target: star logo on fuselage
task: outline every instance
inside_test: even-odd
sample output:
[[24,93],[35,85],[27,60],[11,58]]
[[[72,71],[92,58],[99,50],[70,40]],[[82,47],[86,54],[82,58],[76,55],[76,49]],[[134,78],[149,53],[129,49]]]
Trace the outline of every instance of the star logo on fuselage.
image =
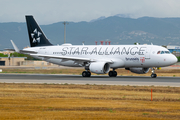
[[40,36],[43,34],[41,32],[37,31],[37,27],[33,32],[32,34],[31,32],[31,36],[33,40],[32,43],[40,43]]

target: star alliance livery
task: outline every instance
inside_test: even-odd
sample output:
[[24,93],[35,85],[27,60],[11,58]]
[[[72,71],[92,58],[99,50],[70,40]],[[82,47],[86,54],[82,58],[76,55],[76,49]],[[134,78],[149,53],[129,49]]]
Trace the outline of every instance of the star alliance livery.
[[110,77],[116,77],[117,75],[116,69],[120,68],[124,68],[134,73],[141,74],[146,74],[151,68],[152,72],[151,77],[156,79],[155,69],[159,67],[163,67],[172,65],[177,62],[177,58],[172,54],[165,48],[160,46],[152,45],[78,45],[64,44],[55,46],[51,44],[45,35],[32,16],[26,16],[27,27],[28,31],[29,39],[31,47],[29,48],[24,48],[23,50],[19,50],[12,40],[11,41],[15,51],[19,53],[28,54],[33,57],[39,59],[52,63],[59,65],[74,67],[83,67],[86,69],[82,73],[82,77],[90,77],[91,73],[104,74],[108,73]]

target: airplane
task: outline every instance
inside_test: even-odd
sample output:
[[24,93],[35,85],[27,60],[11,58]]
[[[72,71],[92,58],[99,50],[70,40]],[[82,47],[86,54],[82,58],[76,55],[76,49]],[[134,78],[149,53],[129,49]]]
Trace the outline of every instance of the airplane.
[[151,69],[152,72],[151,77],[156,79],[157,75],[155,72],[156,68],[168,66],[175,64],[177,62],[177,58],[169,52],[169,50],[163,47],[155,45],[98,45],[74,45],[67,43],[60,45],[55,45],[51,44],[37,23],[32,15],[26,15],[26,20],[29,38],[30,44],[31,47],[22,49],[24,50],[19,50],[12,40],[10,40],[16,52],[24,54],[28,54],[33,57],[39,59],[52,63],[59,65],[73,67],[84,67],[85,71],[81,72],[83,77],[90,77],[91,73],[102,74],[107,74],[108,72],[109,77],[116,77],[117,75],[116,69],[120,68],[124,68],[134,73],[141,74],[145,74]]

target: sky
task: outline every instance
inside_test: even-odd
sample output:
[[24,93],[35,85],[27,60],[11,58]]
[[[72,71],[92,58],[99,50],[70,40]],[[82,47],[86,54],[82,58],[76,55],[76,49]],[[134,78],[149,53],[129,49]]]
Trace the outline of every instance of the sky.
[[38,22],[38,23],[42,25],[65,21],[74,22],[86,21],[88,22],[94,19],[96,19],[103,16],[108,17],[113,16],[119,14],[127,14],[131,16],[133,18],[137,18],[145,16],[154,17],[164,18],[165,17],[180,17],[180,0],[0,0],[0,23],[7,22],[25,22],[25,15],[33,15]]

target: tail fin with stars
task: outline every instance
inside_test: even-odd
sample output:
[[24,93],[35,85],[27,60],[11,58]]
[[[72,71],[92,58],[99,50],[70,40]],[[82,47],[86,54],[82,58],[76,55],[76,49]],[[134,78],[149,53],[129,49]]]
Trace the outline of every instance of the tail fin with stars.
[[33,17],[34,16],[29,15],[31,16],[27,15],[29,16],[26,16],[26,20],[28,32],[30,43],[31,47],[45,46],[49,46],[52,45],[47,38],[37,23]]

